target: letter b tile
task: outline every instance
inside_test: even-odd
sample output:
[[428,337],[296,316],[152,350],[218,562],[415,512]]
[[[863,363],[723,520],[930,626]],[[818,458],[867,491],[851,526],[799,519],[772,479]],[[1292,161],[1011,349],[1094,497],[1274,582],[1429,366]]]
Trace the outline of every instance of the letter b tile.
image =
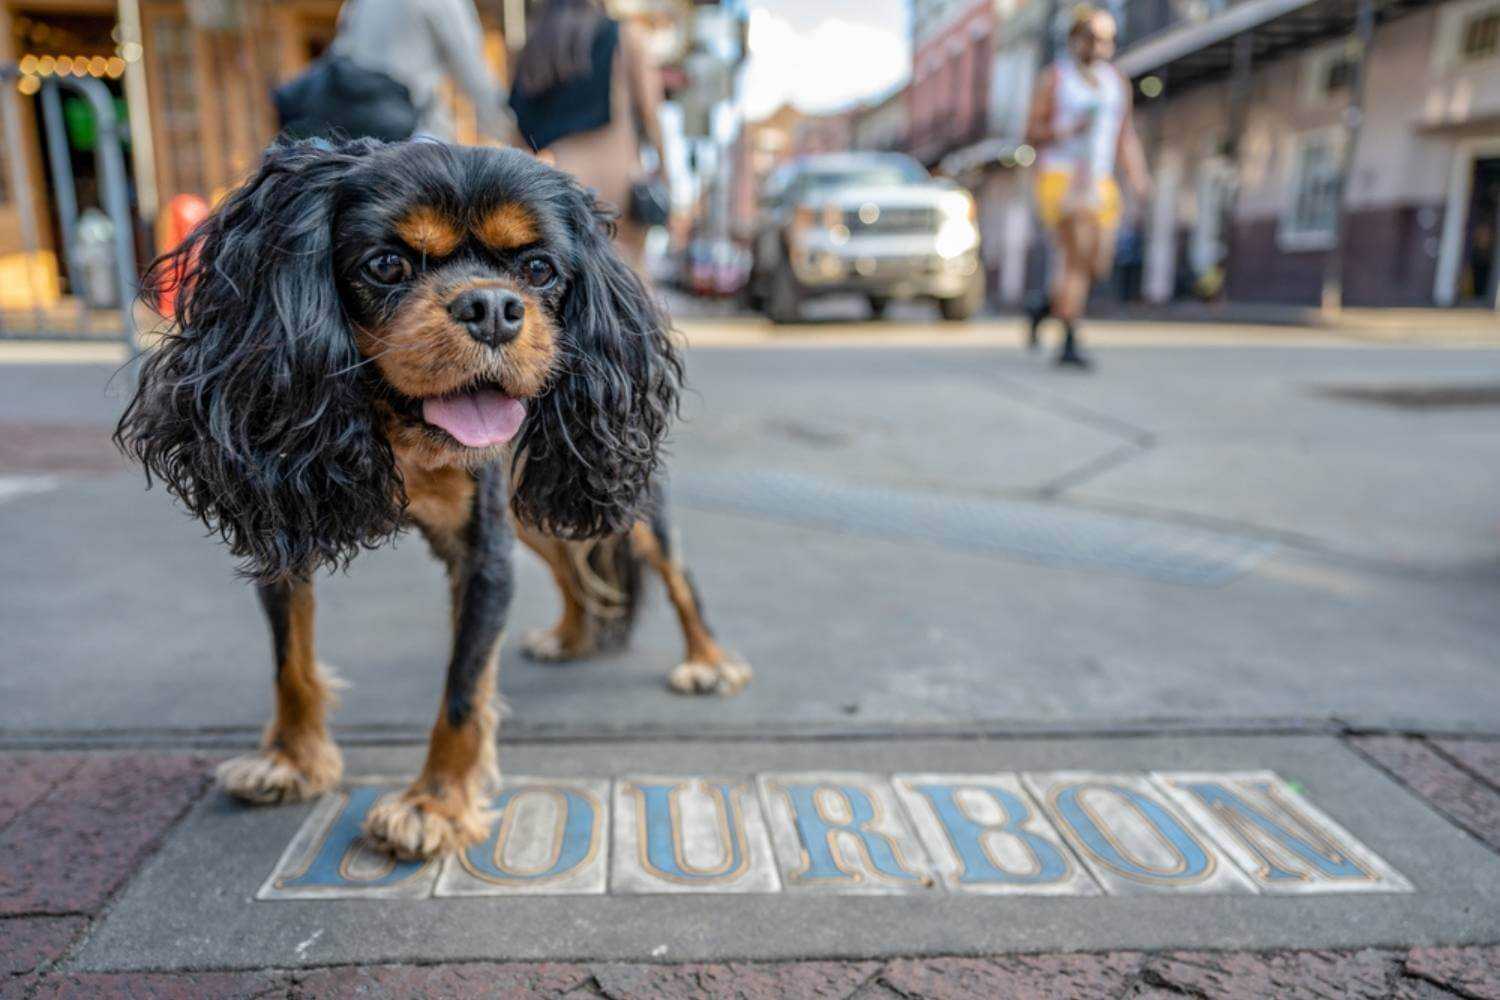
[[364,817],[381,795],[399,789],[404,783],[396,779],[369,779],[342,787],[323,796],[312,809],[256,896],[261,900],[356,898],[424,898],[430,893],[440,864],[433,859],[425,862],[398,860],[365,845],[360,831]]
[[962,775],[919,774],[894,776],[893,784],[945,886],[951,891],[983,894],[1098,895],[1100,890],[1037,809],[1016,774]]

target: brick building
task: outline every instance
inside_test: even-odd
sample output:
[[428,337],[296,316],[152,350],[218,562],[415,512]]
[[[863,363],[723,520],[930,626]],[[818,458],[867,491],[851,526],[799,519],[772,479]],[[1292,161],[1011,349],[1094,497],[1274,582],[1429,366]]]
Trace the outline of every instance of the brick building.
[[988,128],[989,87],[993,49],[999,11],[995,0],[914,0],[912,78],[907,90],[909,128],[908,151],[931,167],[955,149],[985,138]]

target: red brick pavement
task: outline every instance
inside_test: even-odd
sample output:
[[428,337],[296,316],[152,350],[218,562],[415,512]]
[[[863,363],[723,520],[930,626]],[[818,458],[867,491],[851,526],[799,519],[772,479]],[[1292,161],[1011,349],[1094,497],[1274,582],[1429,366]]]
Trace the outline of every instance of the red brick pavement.
[[130,754],[86,757],[70,770],[34,763],[31,769],[45,771],[55,779],[50,788],[21,810],[0,831],[0,916],[47,914],[96,914],[115,889],[126,881],[205,787],[207,759],[188,755]]
[[1350,743],[1410,788],[1444,815],[1495,850],[1500,852],[1500,793],[1493,783],[1500,775],[1500,740],[1448,740],[1432,741],[1419,737],[1379,735],[1352,737]]
[[[0,922],[0,998],[143,997],[607,997],[616,1000],[701,997],[819,997],[861,1000],[946,1000],[971,997],[1078,998],[1364,998],[1500,1000],[1500,946],[1332,951],[1122,953],[902,959],[890,961],[660,964],[624,963],[467,963],[238,971],[75,973],[66,970],[66,956],[88,933],[110,898],[142,864],[205,786],[209,760],[193,755],[136,753],[112,755],[0,755]],[[1497,761],[1496,743],[1372,737],[1355,739],[1356,745],[1464,827],[1492,844],[1500,843],[1500,825],[1487,805]]]

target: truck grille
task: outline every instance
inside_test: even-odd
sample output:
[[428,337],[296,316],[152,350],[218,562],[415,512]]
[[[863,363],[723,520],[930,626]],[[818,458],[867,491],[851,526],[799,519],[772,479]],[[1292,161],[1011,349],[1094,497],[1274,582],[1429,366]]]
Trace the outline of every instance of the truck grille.
[[919,233],[933,233],[938,227],[938,211],[933,208],[920,207],[916,208],[882,208],[873,222],[867,223],[861,220],[859,209],[844,212],[844,223],[852,234]]

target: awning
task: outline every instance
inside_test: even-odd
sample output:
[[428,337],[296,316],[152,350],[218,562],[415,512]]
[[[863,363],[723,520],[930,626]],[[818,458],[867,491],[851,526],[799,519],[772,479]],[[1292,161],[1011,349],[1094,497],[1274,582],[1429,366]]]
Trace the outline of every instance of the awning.
[[[1165,74],[1170,90],[1179,90],[1185,85],[1228,75],[1232,64],[1234,39],[1249,32],[1252,46],[1252,65],[1258,65],[1321,42],[1349,34],[1353,29],[1360,0],[1242,0],[1210,18],[1182,23],[1157,32],[1130,46],[1115,61],[1121,72],[1132,79],[1151,74]],[[1378,24],[1434,2],[1430,0],[1375,0]]]

